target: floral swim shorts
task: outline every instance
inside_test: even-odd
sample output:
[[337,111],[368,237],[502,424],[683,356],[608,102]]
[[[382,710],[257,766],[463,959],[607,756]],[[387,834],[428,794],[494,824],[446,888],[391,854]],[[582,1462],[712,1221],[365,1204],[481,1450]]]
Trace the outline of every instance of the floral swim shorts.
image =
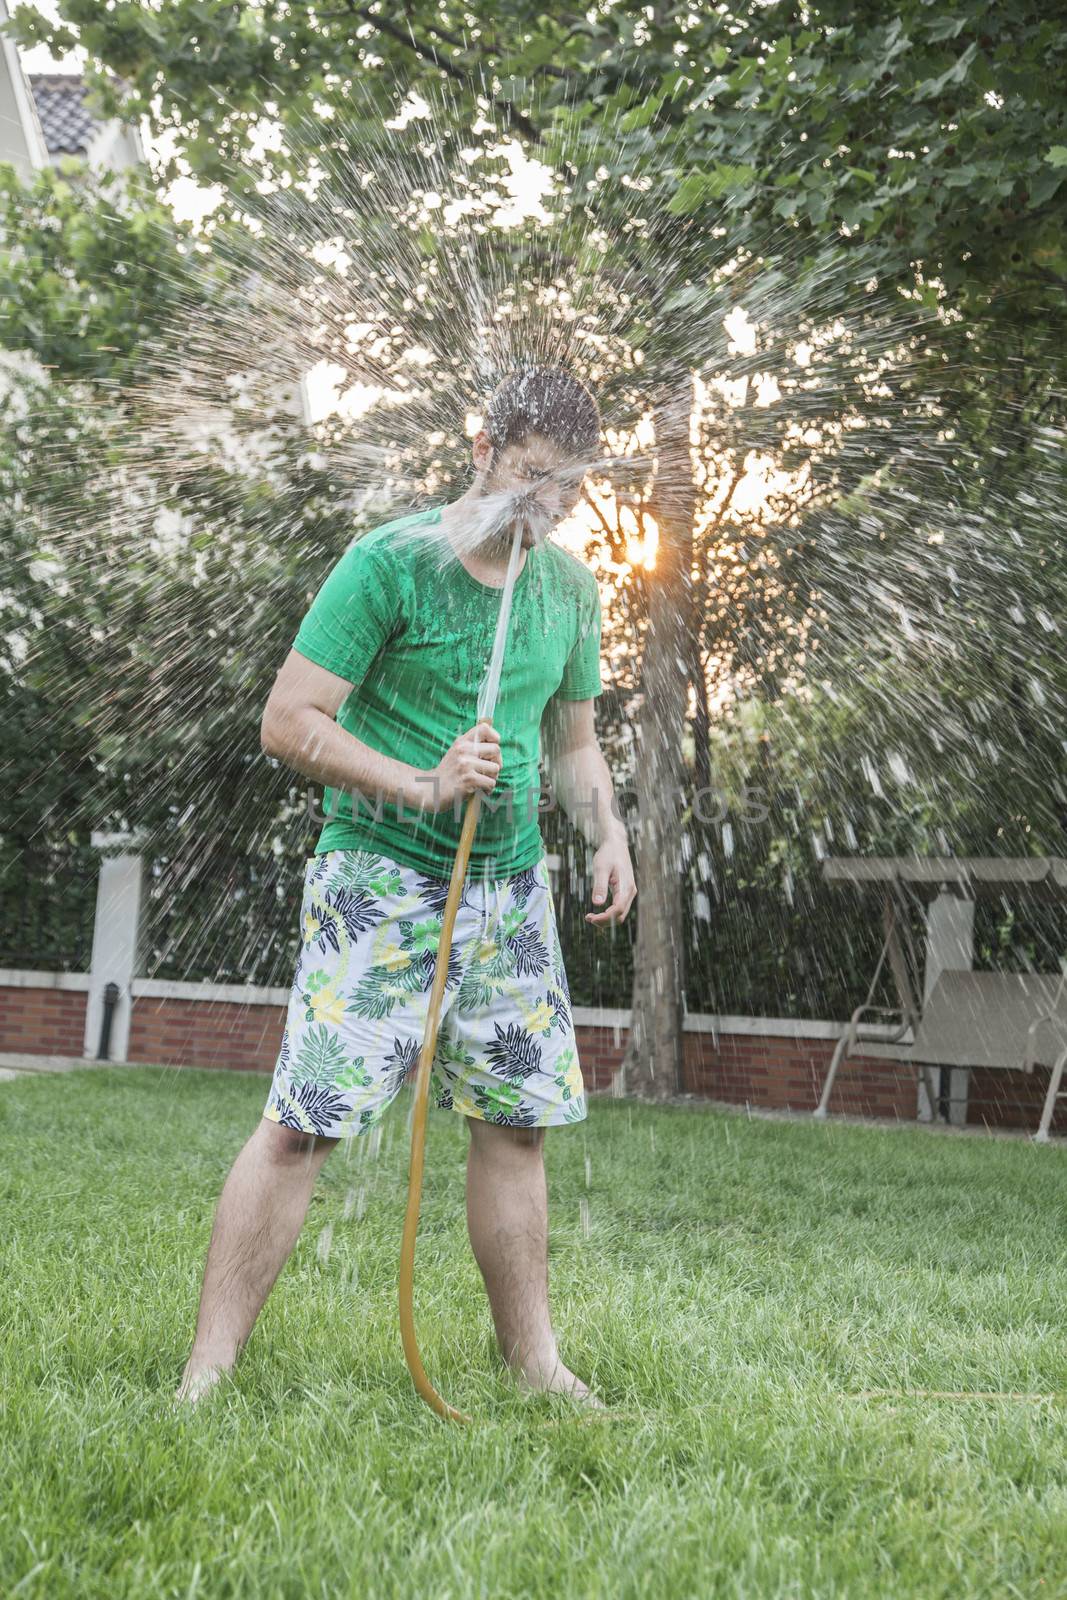
[[[415,1067],[420,1053],[449,880],[427,876],[379,854],[343,849],[312,856],[306,861],[301,915],[302,939],[281,1043],[264,1117],[286,1126],[327,1137],[353,1137],[376,1124]],[[584,1120],[586,1103],[545,856],[531,867],[505,880],[466,880],[456,918],[430,1086],[431,1104],[491,1123],[517,1127],[545,1127]]]

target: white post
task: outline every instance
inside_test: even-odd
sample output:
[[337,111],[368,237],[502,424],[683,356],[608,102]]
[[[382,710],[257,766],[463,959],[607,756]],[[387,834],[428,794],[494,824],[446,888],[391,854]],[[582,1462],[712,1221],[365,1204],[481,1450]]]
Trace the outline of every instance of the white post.
[[[25,75],[15,41],[5,33],[0,39],[0,161],[12,163],[23,182],[31,179],[35,171],[49,166],[49,157],[30,85]],[[12,9],[7,0],[0,0],[0,22],[8,21]]]
[[93,937],[90,979],[83,1050],[85,1058],[97,1057],[103,1018],[106,984],[114,982],[120,993],[112,1017],[107,1059],[118,1062],[127,1060],[131,1013],[132,981],[139,965],[142,880],[142,856],[135,851],[139,841],[135,834],[92,832],[91,845],[102,850],[130,844],[134,849],[100,858]]
[[[942,971],[971,971],[973,967],[975,901],[942,890],[928,906],[926,917],[926,944],[923,999],[926,1004]],[[950,1122],[959,1125],[965,1124],[967,1111],[966,1098],[969,1076],[967,1068],[950,1068]],[[929,1103],[921,1076],[918,1087],[918,1120],[928,1122],[934,1119],[934,1110]]]

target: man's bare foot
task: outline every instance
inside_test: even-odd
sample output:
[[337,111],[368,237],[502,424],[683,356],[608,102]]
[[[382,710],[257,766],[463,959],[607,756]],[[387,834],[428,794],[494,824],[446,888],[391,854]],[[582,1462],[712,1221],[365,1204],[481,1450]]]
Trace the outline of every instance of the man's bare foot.
[[606,1409],[602,1401],[572,1372],[557,1358],[554,1363],[550,1361],[529,1363],[509,1368],[513,1380],[519,1392],[528,1395],[539,1393],[556,1393],[563,1394],[590,1409]]
[[224,1366],[210,1365],[194,1366],[190,1363],[186,1368],[173,1402],[174,1406],[194,1406],[216,1387],[222,1378],[230,1376],[230,1369]]

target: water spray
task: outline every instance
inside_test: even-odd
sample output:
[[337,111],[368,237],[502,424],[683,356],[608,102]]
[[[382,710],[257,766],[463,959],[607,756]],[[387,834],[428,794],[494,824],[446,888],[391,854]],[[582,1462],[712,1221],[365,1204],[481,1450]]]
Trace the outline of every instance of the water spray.
[[[1062,396],[1036,435],[1024,494],[1006,466],[1033,382],[1027,351],[982,374],[977,352],[954,375],[980,377],[1001,441],[979,453],[958,435],[949,389],[933,380],[924,342],[940,340],[953,306],[898,294],[856,236],[836,262],[808,269],[805,237],[785,223],[735,245],[730,212],[671,219],[650,179],[674,181],[640,153],[640,184],[589,172],[579,136],[564,141],[551,194],[552,223],[496,227],[496,167],[456,158],[450,108],[371,138],[371,102],[360,118],[290,129],[291,164],[321,173],[314,186],[241,170],[217,218],[188,240],[149,231],[139,246],[161,289],[135,360],[94,360],[59,379],[43,366],[0,399],[10,438],[2,586],[18,597],[6,626],[19,651],[16,682],[42,683],[93,735],[63,824],[87,832],[132,805],[166,867],[160,902],[176,901],[215,869],[202,838],[230,826],[250,781],[245,749],[233,736],[280,654],[304,584],[290,566],[324,564],[358,523],[380,523],[419,496],[446,498],[468,404],[518,362],[571,367],[607,400],[613,452],[588,468],[604,503],[605,574],[630,561],[618,506],[651,507],[644,418],[652,418],[659,496],[700,492],[701,523],[686,518],[687,558],[700,575],[695,605],[733,704],[758,691],[763,671],[827,700],[823,724],[796,717],[787,693],[773,703],[782,745],[803,755],[805,729],[831,728],[819,770],[773,813],[791,852],[802,853],[805,809],[837,816],[842,777],[859,763],[882,810],[900,793],[909,845],[963,785],[977,816],[1025,821],[1015,788],[1028,773],[1027,807],[1057,820],[1064,698],[1054,594],[1063,595],[1061,535]],[[428,1085],[458,904],[479,815],[479,793],[469,798],[450,879],[416,1085],[399,1300],[405,1354],[419,1393],[442,1417],[467,1420],[435,1392],[420,1363],[412,1318],[413,1260],[421,1197]],[[239,967],[246,981],[277,983],[274,895],[233,954],[233,900],[212,886],[212,914],[173,922],[152,962]],[[611,604],[632,646],[612,672],[624,719],[655,667],[642,653],[658,630],[645,617],[646,575],[615,584]],[[447,561],[505,526],[505,495],[486,494],[434,549]],[[493,717],[518,553],[513,549],[490,668],[478,699],[479,723]],[[740,512],[732,492],[761,456],[780,469],[756,511]],[[715,883],[727,949],[751,950],[755,930]],[[691,442],[689,407],[679,419],[677,349],[701,386]],[[39,768],[65,777],[41,719]],[[232,641],[224,672],[204,636]],[[37,790],[28,788],[18,807],[28,834]],[[711,893],[713,878],[698,856],[692,881]],[[266,782],[262,802],[278,808],[279,835],[290,821]],[[665,461],[659,422],[683,443]],[[858,803],[842,820],[871,836]],[[654,774],[663,752],[648,748],[644,766]],[[131,248],[116,218],[116,248]]]

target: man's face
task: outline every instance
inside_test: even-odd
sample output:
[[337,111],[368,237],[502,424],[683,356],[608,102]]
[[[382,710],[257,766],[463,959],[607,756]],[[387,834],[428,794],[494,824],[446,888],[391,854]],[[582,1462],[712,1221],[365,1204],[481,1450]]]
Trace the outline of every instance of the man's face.
[[522,529],[521,543],[526,549],[544,541],[553,527],[569,516],[580,498],[584,473],[581,466],[550,440],[540,435],[530,435],[524,443],[510,445],[501,450],[494,449],[485,434],[479,434],[475,442],[475,463],[484,474],[483,494],[506,494],[514,501],[514,509],[508,516],[505,532],[512,536],[517,523]]

